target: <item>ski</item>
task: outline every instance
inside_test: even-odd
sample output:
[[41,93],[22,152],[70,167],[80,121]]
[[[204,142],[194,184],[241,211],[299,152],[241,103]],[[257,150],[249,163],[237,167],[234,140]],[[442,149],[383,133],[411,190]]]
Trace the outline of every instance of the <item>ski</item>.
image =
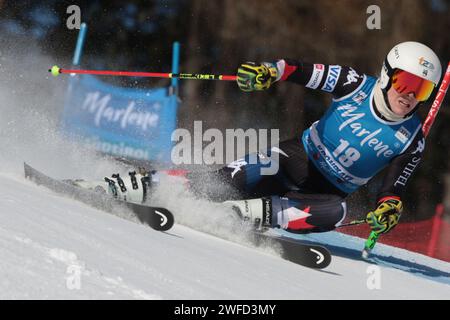
[[279,235],[275,235],[253,231],[253,238],[254,244],[258,246],[266,244],[278,245],[280,248],[280,253],[282,258],[296,264],[316,269],[322,269],[327,267],[331,261],[331,255],[328,249],[320,245],[305,243],[300,240],[295,239]]
[[122,208],[128,209],[141,223],[145,224],[158,231],[168,231],[174,224],[174,216],[167,208],[153,207],[141,204],[123,201],[114,198],[108,195],[79,187],[65,181],[54,179],[35,169],[26,163],[24,163],[24,167],[25,177],[33,181],[38,185],[42,185],[55,192],[69,196],[84,203],[107,212],[113,212]]
[[[169,230],[174,225],[174,218],[172,214],[167,208],[155,207],[114,199],[109,195],[83,188],[72,183],[71,180],[59,180],[52,178],[30,166],[24,162],[24,167],[25,177],[39,185],[43,185],[49,189],[58,193],[67,195],[73,198],[96,208],[109,212],[123,208],[130,210],[138,220],[156,230],[163,231]],[[280,256],[284,259],[297,264],[311,268],[320,269],[326,268],[331,263],[331,254],[325,247],[313,244],[308,244],[292,238],[254,231],[252,234],[252,241],[256,246],[265,245],[274,245],[279,247],[280,251]]]

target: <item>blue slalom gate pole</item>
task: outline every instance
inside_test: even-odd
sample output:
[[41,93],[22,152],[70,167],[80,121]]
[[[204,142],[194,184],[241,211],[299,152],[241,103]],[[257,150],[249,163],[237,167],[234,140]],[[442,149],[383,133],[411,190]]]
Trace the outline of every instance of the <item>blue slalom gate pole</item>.
[[[180,44],[177,41],[173,43],[172,60],[172,74],[178,74],[179,72],[180,49]],[[171,89],[172,93],[178,95],[178,89],[179,79],[175,78],[172,78],[171,83]]]
[[85,40],[86,35],[87,27],[86,23],[82,23],[79,31],[75,50],[72,63],[75,66],[79,65],[80,63],[83,47]]

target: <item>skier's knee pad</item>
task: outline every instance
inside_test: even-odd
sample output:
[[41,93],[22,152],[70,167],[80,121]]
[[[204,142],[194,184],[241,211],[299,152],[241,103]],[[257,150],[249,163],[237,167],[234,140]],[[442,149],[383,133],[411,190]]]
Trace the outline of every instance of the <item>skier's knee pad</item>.
[[332,230],[345,218],[346,212],[346,203],[341,197],[333,195],[322,195],[318,194],[308,195],[299,194],[294,192],[287,194],[287,197],[281,197],[273,196],[271,201],[272,205],[272,216],[273,224],[278,226],[291,232],[322,232]]

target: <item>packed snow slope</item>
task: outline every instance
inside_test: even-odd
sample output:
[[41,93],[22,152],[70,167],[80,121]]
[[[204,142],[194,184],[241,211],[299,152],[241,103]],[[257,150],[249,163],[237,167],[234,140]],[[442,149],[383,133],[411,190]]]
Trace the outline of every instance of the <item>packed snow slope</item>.
[[[179,224],[166,233],[158,232],[137,223],[94,209],[74,200],[58,195],[43,187],[37,186],[18,175],[1,173],[0,181],[0,299],[212,299],[341,299],[345,298],[364,299],[442,299],[450,297],[449,264],[411,253],[390,248],[384,249],[400,256],[396,261],[379,260],[381,289],[368,289],[367,283],[370,276],[368,267],[374,264],[357,259],[349,236],[350,246],[340,250],[330,266],[323,271],[311,270],[283,260],[272,251],[253,248],[197,231]],[[335,240],[342,235],[331,234],[329,240]],[[72,278],[79,273],[79,283]],[[401,259],[407,259],[405,264],[400,263]]]

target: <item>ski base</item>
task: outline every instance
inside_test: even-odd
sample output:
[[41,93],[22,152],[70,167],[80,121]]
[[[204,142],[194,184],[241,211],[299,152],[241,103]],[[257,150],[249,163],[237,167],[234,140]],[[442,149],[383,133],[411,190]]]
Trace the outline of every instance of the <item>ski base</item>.
[[35,169],[26,163],[24,163],[24,167],[25,177],[35,182],[36,184],[45,186],[47,188],[60,194],[65,194],[93,207],[109,212],[117,211],[121,207],[129,210],[141,223],[145,224],[158,231],[168,231],[174,224],[174,216],[170,211],[164,208],[147,206],[142,204],[127,202],[115,199],[108,195],[82,188],[66,182],[54,179]]
[[331,262],[332,256],[328,249],[320,245],[303,243],[301,240],[258,232],[254,231],[253,234],[253,240],[256,245],[269,244],[279,245],[281,252],[281,257],[286,260],[309,268],[320,269],[326,268]]

